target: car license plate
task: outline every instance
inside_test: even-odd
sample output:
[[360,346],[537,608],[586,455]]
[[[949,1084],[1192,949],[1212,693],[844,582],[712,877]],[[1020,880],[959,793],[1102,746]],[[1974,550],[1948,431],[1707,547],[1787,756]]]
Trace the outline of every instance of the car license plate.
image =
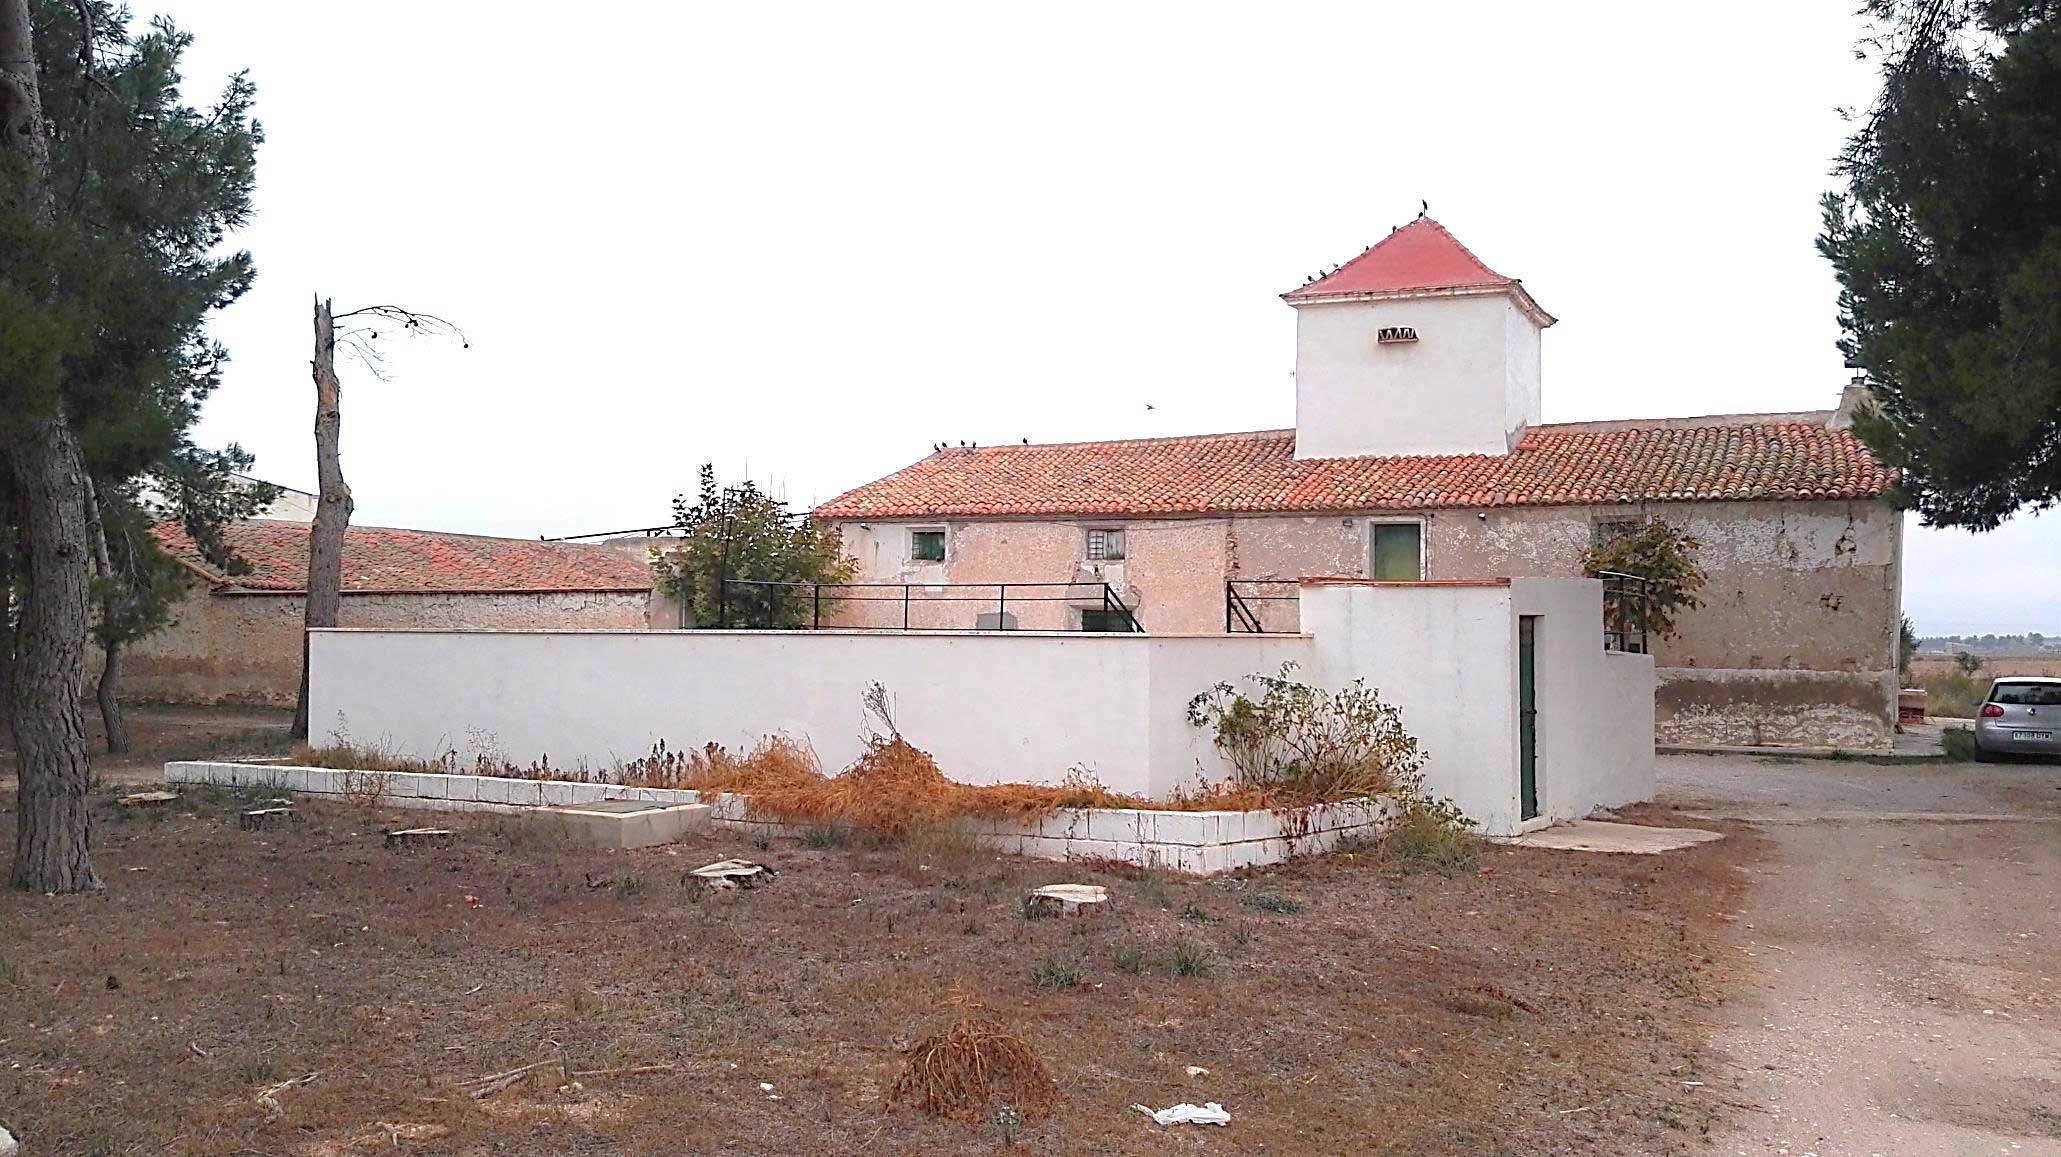
[[2028,731],[2021,730],[2013,732],[2014,740],[2043,741],[2051,741],[2054,733],[2046,731]]

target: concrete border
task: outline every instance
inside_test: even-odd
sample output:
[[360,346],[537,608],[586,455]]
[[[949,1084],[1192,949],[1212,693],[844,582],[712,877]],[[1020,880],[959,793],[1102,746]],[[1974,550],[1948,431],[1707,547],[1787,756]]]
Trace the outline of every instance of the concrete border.
[[[989,822],[977,825],[974,835],[995,850],[1049,860],[1104,860],[1194,874],[1207,874],[1279,863],[1295,857],[1327,851],[1345,838],[1378,836],[1394,812],[1393,800],[1378,798],[1319,805],[1284,813],[1268,811],[1181,811],[1146,809],[1066,809],[1027,823]],[[520,779],[489,776],[328,769],[278,764],[225,761],[177,761],[164,764],[167,785],[204,785],[341,798],[376,791],[386,805],[408,809],[516,812],[613,800],[643,800],[665,805],[706,804],[715,825],[769,837],[798,836],[798,825],[750,817],[745,796],[592,782]]]

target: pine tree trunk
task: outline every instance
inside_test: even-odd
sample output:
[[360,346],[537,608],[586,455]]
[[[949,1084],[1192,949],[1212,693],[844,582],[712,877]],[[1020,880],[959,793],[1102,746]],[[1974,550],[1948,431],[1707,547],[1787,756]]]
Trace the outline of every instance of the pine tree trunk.
[[[313,373],[318,401],[314,431],[317,453],[319,501],[311,528],[305,623],[307,629],[336,626],[340,612],[344,537],[353,509],[351,493],[341,471],[339,447],[340,421],[340,384],[335,371],[333,306],[328,299],[317,299],[314,315],[315,339]],[[294,724],[294,737],[306,740],[309,735],[309,643],[304,631],[301,681]]]
[[[60,400],[14,444],[4,447],[6,464],[16,488],[27,551],[27,580],[17,607],[7,691],[10,723],[15,742],[19,790],[16,849],[9,881],[16,887],[42,892],[69,892],[99,887],[90,859],[90,827],[86,796],[90,776],[81,710],[84,656],[89,624],[90,588],[86,554],[84,475],[79,448]],[[47,184],[48,144],[41,107],[27,0],[0,0],[0,150],[22,168],[21,196],[32,217],[48,223],[53,212]]]
[[26,515],[29,560],[27,592],[19,609],[11,677],[11,714],[20,790],[15,856],[10,881],[14,887],[40,892],[71,892],[99,887],[90,859],[90,830],[87,800],[90,772],[81,708],[90,598],[85,542],[85,502],[79,451],[68,423],[60,413],[37,424],[35,437],[11,450],[9,463]]
[[101,580],[101,640],[103,663],[96,694],[102,720],[106,747],[110,754],[126,753],[130,747],[119,698],[122,642],[106,627],[120,615],[122,595],[114,574],[105,531],[105,519],[95,484],[89,474],[85,480],[88,533],[95,569]]

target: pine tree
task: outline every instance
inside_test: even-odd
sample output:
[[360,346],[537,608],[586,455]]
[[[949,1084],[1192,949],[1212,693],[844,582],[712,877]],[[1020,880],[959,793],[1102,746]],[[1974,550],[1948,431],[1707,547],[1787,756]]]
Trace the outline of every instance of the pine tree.
[[1840,160],[1846,189],[1825,196],[1821,247],[1841,281],[1842,351],[1872,379],[1874,405],[1857,416],[1854,429],[1885,462],[1901,470],[1904,498],[1932,524],[1990,530],[2021,508],[2041,509],[2061,501],[2061,4],[2054,0],[1868,0],[1881,34],[1868,42],[1885,67],[1882,93]]
[[0,627],[22,796],[12,879],[18,887],[62,892],[96,886],[89,855],[84,731],[80,714],[93,562],[102,558],[99,641],[130,638],[165,621],[153,606],[171,597],[148,535],[134,534],[143,482],[150,479],[204,546],[219,545],[218,520],[248,511],[253,493],[234,487],[231,470],[249,461],[237,450],[211,453],[193,445],[188,433],[227,356],[204,330],[207,317],[245,291],[252,276],[248,254],[221,252],[222,241],[248,216],[259,130],[249,113],[255,93],[246,76],[234,76],[212,106],[196,109],[180,102],[178,64],[191,39],[162,17],[133,34],[125,11],[103,0],[0,0],[0,107],[9,144],[0,176],[0,446],[9,467],[0,480],[0,575],[11,611]]

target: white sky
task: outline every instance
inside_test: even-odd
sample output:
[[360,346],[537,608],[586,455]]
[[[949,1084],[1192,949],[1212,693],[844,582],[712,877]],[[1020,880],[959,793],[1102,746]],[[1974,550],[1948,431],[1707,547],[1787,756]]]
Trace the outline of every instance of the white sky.
[[[258,284],[216,326],[234,358],[200,435],[253,449],[261,476],[308,489],[313,481],[308,304],[318,290],[345,308],[383,301],[434,311],[463,324],[472,348],[398,343],[389,383],[345,367],[344,460],[364,523],[528,536],[656,525],[705,459],[807,505],[916,460],[937,440],[991,443],[1208,432],[1292,425],[1292,311],[1276,297],[1414,216],[1419,200],[1496,270],[1520,278],[1561,322],[1545,338],[1547,421],[1831,407],[1846,376],[1836,349],[1835,280],[1812,246],[1829,162],[1847,131],[1835,107],[1866,102],[1874,76],[1854,58],[1852,4],[1639,5],[1163,4],[626,4],[568,17],[561,7],[373,1],[322,10],[263,0],[160,2],[197,36],[187,83],[198,98],[239,66],[254,73],[264,127],[255,223],[240,236],[258,259]],[[2061,516],[1981,536],[1915,529],[1907,541],[1906,608],[1923,632],[2061,630]]]

